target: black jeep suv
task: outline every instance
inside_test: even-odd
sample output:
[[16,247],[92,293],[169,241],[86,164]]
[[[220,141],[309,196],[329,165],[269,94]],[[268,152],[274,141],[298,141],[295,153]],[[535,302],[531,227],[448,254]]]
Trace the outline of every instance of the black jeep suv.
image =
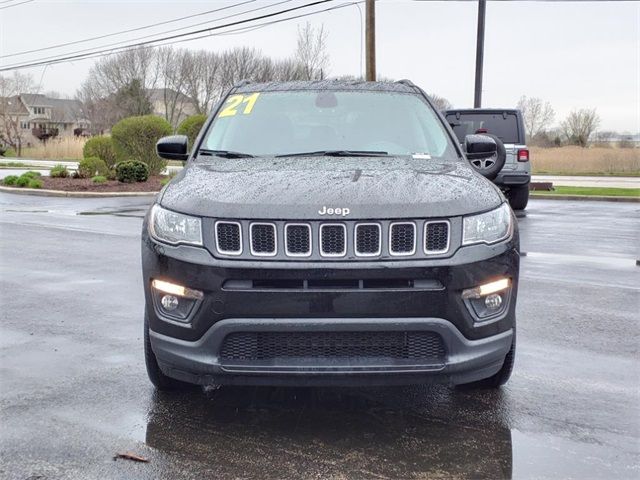
[[142,261],[146,308],[144,327],[146,362],[150,380],[162,390],[195,384],[336,385],[425,383],[435,381],[496,387],[507,381],[512,369],[515,350],[515,313],[519,265],[519,242],[515,216],[499,189],[473,169],[467,159],[491,157],[496,151],[496,141],[484,135],[467,135],[463,150],[445,119],[436,111],[423,91],[409,81],[390,83],[328,81],[291,83],[239,84],[224,96],[206,123],[189,154],[186,136],[165,137],[156,144],[160,157],[187,161],[184,169],[163,189],[145,219],[142,236]]

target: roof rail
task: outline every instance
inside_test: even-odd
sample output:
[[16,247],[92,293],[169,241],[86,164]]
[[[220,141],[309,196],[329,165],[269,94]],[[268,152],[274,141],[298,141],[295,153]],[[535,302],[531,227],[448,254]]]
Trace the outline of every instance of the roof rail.
[[233,85],[233,90],[235,90],[244,86],[252,83],[251,80],[247,79],[242,79]]
[[416,86],[411,80],[407,79],[402,79],[395,82],[397,83],[406,85],[410,87],[414,87],[415,88]]

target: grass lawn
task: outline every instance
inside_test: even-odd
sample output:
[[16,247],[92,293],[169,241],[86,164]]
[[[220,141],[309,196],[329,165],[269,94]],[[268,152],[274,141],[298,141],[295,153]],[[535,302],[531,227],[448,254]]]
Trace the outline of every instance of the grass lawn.
[[28,164],[20,162],[11,161],[9,162],[0,162],[0,168],[17,168],[28,167],[33,166]]
[[561,195],[574,195],[597,196],[611,196],[640,197],[640,188],[621,188],[599,187],[585,187],[563,186],[556,186],[553,191],[535,191],[531,194],[538,195],[546,195],[550,194]]
[[598,177],[602,176],[611,177],[640,177],[640,172],[612,172],[591,172],[571,173],[565,172],[543,171],[537,171],[532,174],[535,175],[562,176],[591,176]]

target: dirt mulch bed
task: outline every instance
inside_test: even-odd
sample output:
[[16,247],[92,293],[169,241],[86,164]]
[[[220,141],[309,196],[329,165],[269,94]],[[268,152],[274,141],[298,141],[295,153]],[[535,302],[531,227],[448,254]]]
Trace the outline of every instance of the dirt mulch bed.
[[151,176],[146,182],[126,183],[121,183],[117,181],[110,181],[100,184],[93,183],[90,179],[54,178],[42,176],[38,178],[43,182],[42,189],[67,191],[72,192],[81,192],[85,191],[90,192],[156,192],[162,189],[161,180],[167,177],[161,176]]

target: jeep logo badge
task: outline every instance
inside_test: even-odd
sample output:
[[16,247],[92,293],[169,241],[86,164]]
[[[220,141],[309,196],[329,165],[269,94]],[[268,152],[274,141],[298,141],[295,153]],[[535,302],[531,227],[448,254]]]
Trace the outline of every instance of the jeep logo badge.
[[329,207],[323,206],[318,212],[319,215],[331,215],[346,216],[350,214],[350,210],[349,208],[339,207]]

